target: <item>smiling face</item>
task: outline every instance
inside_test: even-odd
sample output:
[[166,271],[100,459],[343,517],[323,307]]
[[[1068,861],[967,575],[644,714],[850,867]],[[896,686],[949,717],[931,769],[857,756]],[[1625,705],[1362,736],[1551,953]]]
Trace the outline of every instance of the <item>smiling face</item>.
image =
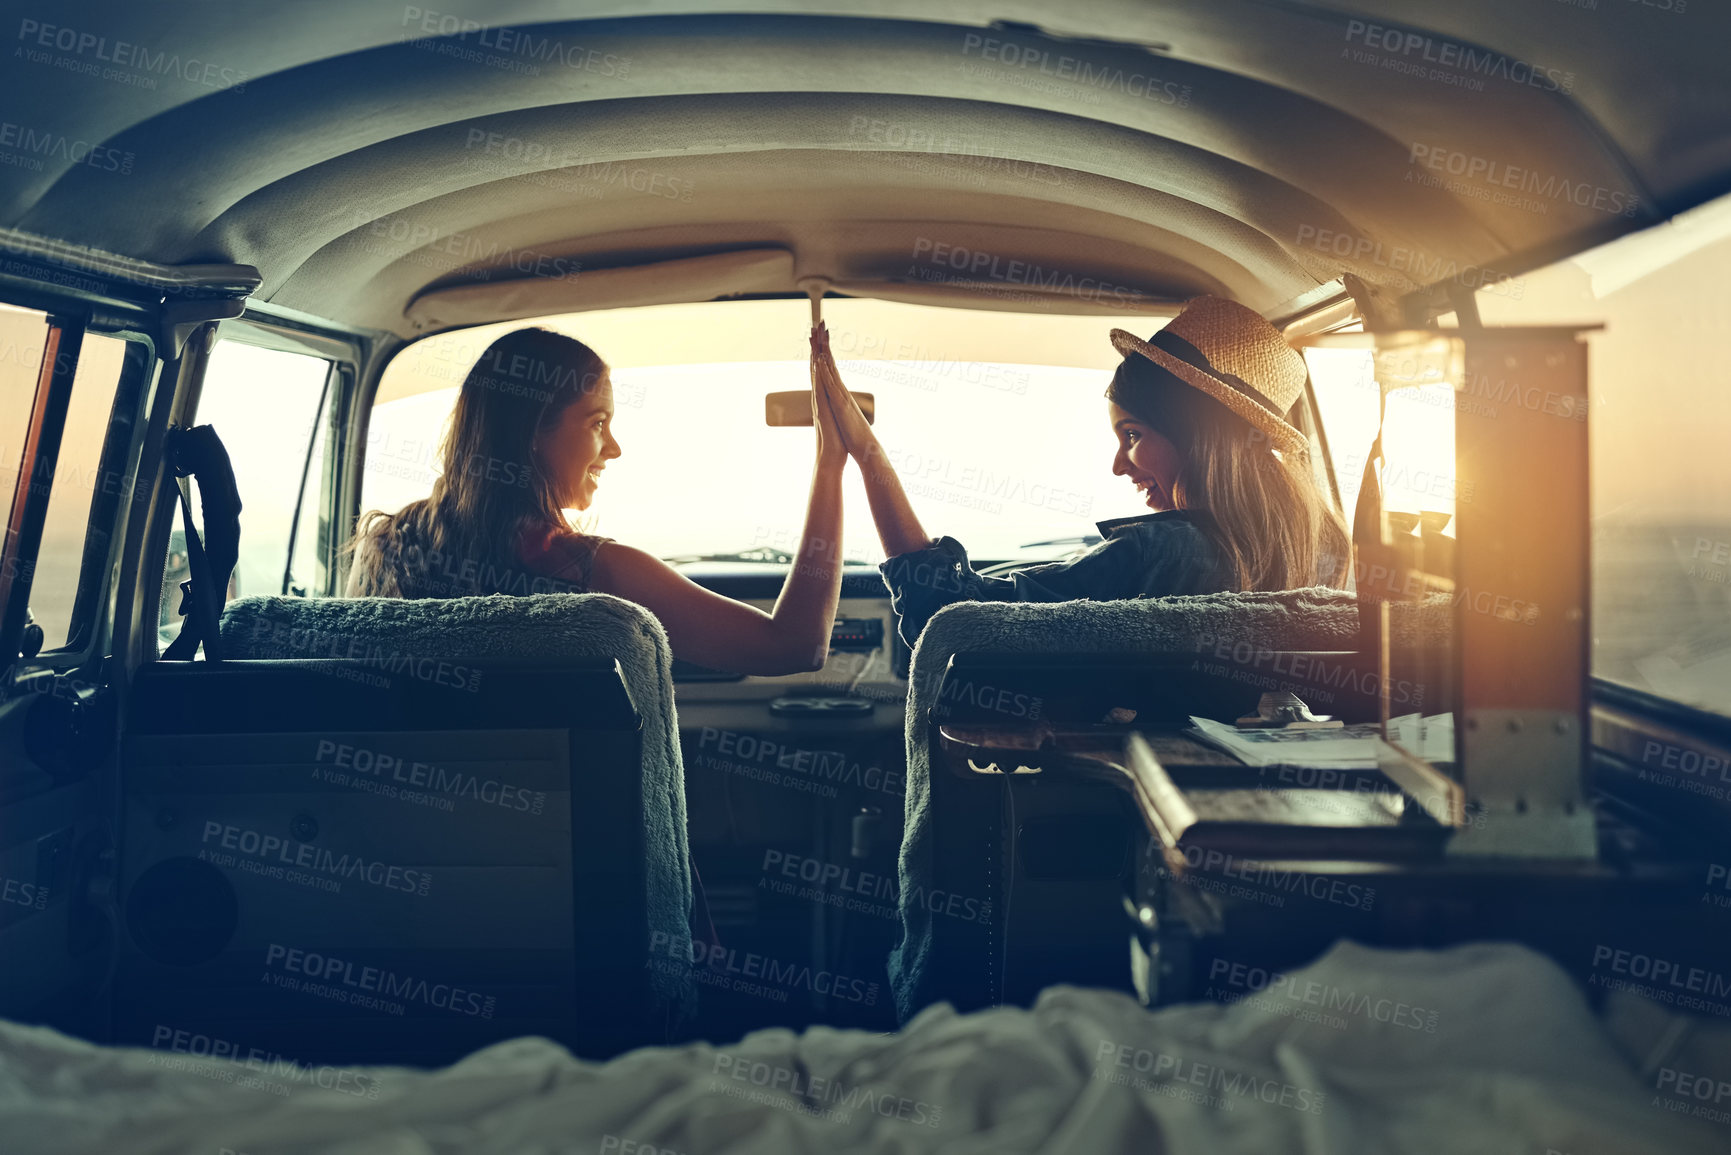
[[1176,446],[1164,436],[1114,403],[1108,401],[1109,418],[1119,446],[1112,465],[1114,475],[1128,476],[1141,492],[1150,510],[1162,512],[1174,509],[1173,489],[1184,460]]
[[597,384],[583,390],[580,397],[565,407],[554,425],[537,437],[537,452],[563,508],[585,510],[590,507],[600,482],[599,474],[607,462],[623,454],[610,429],[615,410],[609,375],[603,372]]

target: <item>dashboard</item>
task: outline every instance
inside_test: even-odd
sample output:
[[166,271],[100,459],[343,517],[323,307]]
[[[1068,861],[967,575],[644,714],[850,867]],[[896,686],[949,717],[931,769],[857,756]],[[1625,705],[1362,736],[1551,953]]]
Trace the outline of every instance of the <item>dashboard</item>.
[[[678,705],[772,700],[781,697],[855,697],[893,706],[898,714],[905,700],[910,653],[897,632],[888,590],[876,566],[849,563],[844,569],[841,592],[828,658],[822,670],[779,676],[758,676],[713,669],[676,659],[673,670]],[[727,562],[690,562],[675,566],[681,574],[710,590],[771,612],[790,568],[783,564]],[[845,714],[831,711],[838,722]]]

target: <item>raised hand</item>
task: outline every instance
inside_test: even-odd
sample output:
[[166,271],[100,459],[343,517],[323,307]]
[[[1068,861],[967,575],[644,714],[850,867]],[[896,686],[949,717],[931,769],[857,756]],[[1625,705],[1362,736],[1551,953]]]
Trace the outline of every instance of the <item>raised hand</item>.
[[812,404],[813,422],[817,436],[817,455],[819,465],[844,466],[849,453],[848,444],[836,415],[836,407],[830,399],[825,377],[828,371],[820,354],[820,330],[815,326],[810,337],[811,345]]
[[836,427],[849,452],[859,463],[869,505],[887,557],[929,547],[931,543],[911,506],[895,470],[853,396],[846,390],[830,351],[827,328],[820,322],[813,332],[813,374],[814,396],[820,396],[830,409]]
[[814,387],[826,401],[847,451],[864,465],[879,452],[877,438],[858,405],[843,383],[829,346],[829,337],[826,325],[820,322],[814,331],[813,344],[813,371]]

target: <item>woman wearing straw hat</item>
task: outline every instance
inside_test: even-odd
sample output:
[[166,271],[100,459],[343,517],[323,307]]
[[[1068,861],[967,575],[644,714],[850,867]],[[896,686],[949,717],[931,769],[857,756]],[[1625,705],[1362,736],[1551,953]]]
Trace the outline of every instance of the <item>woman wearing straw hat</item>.
[[1111,471],[1136,485],[1153,514],[1099,523],[1104,540],[1077,559],[1020,568],[1003,579],[974,572],[960,541],[927,536],[870,426],[842,384],[823,333],[819,347],[819,379],[851,454],[861,463],[871,509],[887,558],[882,567],[903,638],[911,645],[939,607],[961,600],[1033,601],[1108,600],[1228,591],[1277,590],[1343,582],[1350,554],[1344,520],[1314,482],[1306,437],[1284,419],[1305,390],[1305,361],[1263,317],[1240,304],[1203,295],[1147,342],[1121,329],[1110,336],[1124,358],[1106,391],[1108,416],[1118,444]]

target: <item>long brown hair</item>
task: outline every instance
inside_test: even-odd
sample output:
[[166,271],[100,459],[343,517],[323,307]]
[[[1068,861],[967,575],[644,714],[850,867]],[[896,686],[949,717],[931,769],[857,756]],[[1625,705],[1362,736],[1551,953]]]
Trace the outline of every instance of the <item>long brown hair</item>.
[[1139,354],[1132,354],[1119,366],[1106,393],[1108,399],[1173,442],[1184,459],[1171,493],[1175,508],[1204,511],[1211,516],[1197,522],[1217,545],[1227,570],[1238,590],[1282,590],[1324,584],[1343,587],[1350,562],[1349,538],[1343,516],[1318,487],[1306,450],[1278,452],[1272,440],[1226,407]]
[[526,575],[517,551],[525,532],[570,529],[553,482],[536,450],[536,436],[557,424],[567,407],[598,387],[608,367],[592,349],[576,339],[542,328],[524,328],[505,334],[490,345],[464,379],[440,447],[442,468],[429,497],[412,502],[394,514],[374,510],[362,515],[346,548],[354,554],[350,589],[364,596],[441,597],[526,592],[535,575]]

